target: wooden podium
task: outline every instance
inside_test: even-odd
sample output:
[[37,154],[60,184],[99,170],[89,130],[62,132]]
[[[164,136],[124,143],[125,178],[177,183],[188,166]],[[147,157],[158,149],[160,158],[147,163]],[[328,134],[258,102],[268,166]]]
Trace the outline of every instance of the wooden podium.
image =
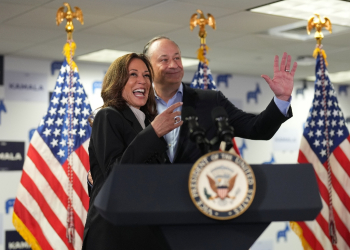
[[227,221],[220,221],[209,218],[201,213],[192,202],[189,194],[188,181],[190,170],[193,164],[145,165],[119,165],[114,168],[95,200],[95,205],[102,216],[115,225],[147,225],[156,226],[159,230],[159,239],[167,244],[169,249],[184,250],[191,249],[219,249],[223,250],[241,249],[247,250],[256,240],[272,221],[297,221],[314,220],[321,210],[322,205],[312,164],[287,164],[265,165],[251,165],[256,179],[256,192],[255,197],[251,205],[245,213],[238,217]]

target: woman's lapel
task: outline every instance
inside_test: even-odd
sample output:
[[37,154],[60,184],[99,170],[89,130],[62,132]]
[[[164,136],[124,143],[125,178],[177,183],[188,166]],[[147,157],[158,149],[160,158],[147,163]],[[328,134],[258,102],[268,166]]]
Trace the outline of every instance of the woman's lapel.
[[130,108],[126,104],[126,107],[120,111],[124,117],[125,119],[129,121],[132,127],[135,131],[137,133],[141,132],[143,129],[140,124],[135,115]]

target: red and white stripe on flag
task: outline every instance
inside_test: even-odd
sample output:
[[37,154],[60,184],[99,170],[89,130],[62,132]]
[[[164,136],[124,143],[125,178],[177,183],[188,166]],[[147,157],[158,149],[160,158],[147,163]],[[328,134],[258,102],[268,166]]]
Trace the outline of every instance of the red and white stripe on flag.
[[[80,250],[82,246],[84,227],[89,206],[89,199],[87,189],[86,176],[90,168],[89,164],[88,147],[91,129],[88,123],[88,117],[92,111],[83,87],[80,81],[77,69],[72,71],[66,60],[64,60],[56,84],[47,113],[41,121],[30,142],[14,206],[13,223],[19,233],[33,249],[73,249]],[[67,237],[67,229],[69,225],[75,229],[70,243]],[[68,211],[73,211],[72,216],[68,216]]]
[[14,223],[16,228],[21,234],[24,239],[35,249],[81,249],[85,222],[89,205],[89,200],[86,187],[86,178],[89,167],[88,153],[87,149],[89,140],[84,143],[73,153],[73,168],[74,174],[73,191],[73,201],[75,232],[75,246],[70,245],[66,236],[67,216],[68,190],[67,160],[62,166],[52,154],[45,143],[36,131],[29,146],[27,156],[24,164],[23,171],[14,207]]
[[[337,98],[335,94],[334,88],[330,81],[323,57],[319,52],[316,63],[316,70],[315,93],[313,101],[305,126],[301,143],[298,160],[299,163],[309,163],[313,164],[323,206],[321,211],[314,221],[296,222],[292,222],[291,226],[296,233],[301,238],[304,249],[323,250],[350,250],[350,137],[349,132],[345,124],[344,116],[339,106]],[[333,207],[333,211],[335,227],[335,234],[333,237],[329,229],[332,219],[330,207]]]
[[314,168],[320,192],[323,207],[320,213],[314,221],[296,222],[300,228],[298,234],[304,238],[307,243],[304,245],[304,249],[323,250],[328,250],[332,249],[345,250],[350,249],[350,135],[333,152],[330,157],[330,160],[332,168],[332,194],[337,240],[337,244],[332,246],[329,234],[329,201],[328,186],[327,163],[322,164],[304,137],[302,139],[298,161],[300,163],[312,163]]

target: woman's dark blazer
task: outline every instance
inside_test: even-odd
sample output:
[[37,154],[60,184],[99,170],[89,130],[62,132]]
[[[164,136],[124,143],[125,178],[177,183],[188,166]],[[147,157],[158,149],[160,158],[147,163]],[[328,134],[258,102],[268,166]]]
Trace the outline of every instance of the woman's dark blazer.
[[127,105],[123,110],[119,111],[111,107],[101,109],[96,115],[93,124],[89,147],[90,169],[94,182],[90,194],[90,204],[84,231],[83,249],[162,249],[153,234],[152,230],[148,227],[118,227],[111,224],[100,216],[93,204],[96,197],[110,172],[112,167],[116,167],[120,164],[137,163],[147,163],[156,164],[165,162],[167,145],[164,139],[157,136],[147,117],[145,123],[147,127],[143,129],[130,108]]

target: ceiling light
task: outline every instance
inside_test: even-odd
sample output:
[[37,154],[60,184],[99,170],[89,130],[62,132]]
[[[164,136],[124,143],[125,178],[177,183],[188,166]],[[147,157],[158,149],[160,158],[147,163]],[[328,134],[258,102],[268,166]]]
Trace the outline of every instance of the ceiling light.
[[312,15],[316,13],[320,14],[322,18],[326,16],[330,19],[332,24],[336,24],[346,26],[350,26],[350,2],[339,0],[307,0],[309,1],[301,0],[283,0],[285,1],[280,1],[252,9],[250,11],[254,12],[267,14],[295,18],[299,19],[308,20]]
[[[306,22],[304,21],[300,21],[298,22],[297,22],[272,28],[266,32],[270,35],[277,36],[285,38],[300,40],[304,41],[313,38],[313,36],[308,35],[306,31]],[[300,32],[301,29],[304,32]]]
[[[350,71],[342,71],[340,72],[332,73],[328,73],[329,78],[332,83],[336,83],[348,84],[350,83]],[[315,76],[310,76],[306,78],[306,80],[311,81],[315,81]]]
[[[87,61],[103,63],[111,63],[116,59],[124,55],[133,52],[127,51],[123,51],[106,49],[102,49],[102,50],[97,51],[78,56],[77,60],[83,61]],[[199,61],[198,59],[182,57],[182,61],[183,67],[187,67],[195,65],[198,65]]]
[[85,54],[77,57],[77,60],[84,61],[88,61],[104,63],[111,63],[119,57],[132,52],[128,51],[124,51],[105,49],[103,49],[101,50]]

